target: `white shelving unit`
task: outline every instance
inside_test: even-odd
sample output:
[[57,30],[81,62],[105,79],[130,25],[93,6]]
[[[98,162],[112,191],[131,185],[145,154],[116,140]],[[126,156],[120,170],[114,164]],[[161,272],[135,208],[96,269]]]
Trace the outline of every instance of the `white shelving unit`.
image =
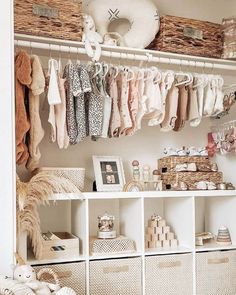
[[[57,195],[52,196],[49,206],[44,206],[40,208],[40,214],[42,231],[52,230],[53,231],[63,230],[71,232],[80,238],[80,256],[69,259],[64,259],[37,261],[32,257],[32,253],[28,253],[27,261],[32,265],[39,265],[69,262],[76,262],[85,261],[87,268],[87,294],[89,294],[89,266],[92,261],[115,259],[141,257],[143,268],[143,282],[145,282],[145,258],[152,256],[165,257],[172,255],[192,254],[192,269],[194,276],[193,281],[195,281],[195,253],[210,251],[229,250],[236,249],[235,209],[236,207],[236,191],[201,191],[171,192],[164,191],[162,192],[150,191],[146,192],[131,193],[127,192],[98,192],[84,193],[82,201],[80,195],[71,194]],[[97,216],[103,213],[107,211],[115,215],[115,228],[118,234],[124,235],[134,240],[136,245],[136,253],[126,254],[91,256],[89,246],[89,237],[96,236],[97,228]],[[178,248],[174,249],[145,249],[145,231],[148,220],[153,213],[163,216],[176,234],[179,244]],[[217,235],[218,228],[223,223],[229,228],[231,235],[233,244],[230,246],[220,246],[214,243],[204,245],[203,247],[195,247],[195,232],[204,231],[210,231]],[[223,216],[222,212],[227,212],[227,216]],[[192,293],[195,294],[195,285]]]

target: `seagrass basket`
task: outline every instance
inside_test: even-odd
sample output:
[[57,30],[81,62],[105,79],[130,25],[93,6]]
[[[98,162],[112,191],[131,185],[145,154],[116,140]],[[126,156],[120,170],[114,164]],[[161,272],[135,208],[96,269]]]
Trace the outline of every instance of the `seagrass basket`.
[[80,189],[80,191],[83,191],[84,187],[85,175],[85,168],[74,168],[56,167],[40,167],[42,168],[38,168],[35,172],[37,173],[40,172],[44,172],[55,175],[59,177],[63,177],[71,181],[74,185]]
[[207,57],[217,58],[221,58],[223,45],[223,42],[221,25],[209,22],[173,16],[166,15],[161,17],[160,25],[160,29],[158,33],[153,41],[148,47],[148,49],[189,55]]
[[[193,259],[192,254],[181,254],[177,255],[150,256],[145,258],[146,263],[145,272],[145,282],[146,288],[145,295],[152,295],[156,294],[161,295],[174,295],[178,294],[185,295],[189,295],[193,293]],[[200,295],[205,295],[205,292]]]
[[224,40],[223,49],[223,58],[232,59],[236,59],[236,17],[232,17],[230,18],[224,18],[222,23],[223,27],[223,36]]
[[211,252],[197,253],[196,256],[197,291],[196,295],[211,295],[215,294],[224,295],[232,295],[236,294],[236,253],[235,249],[230,251],[221,251]]
[[94,261],[90,261],[90,295],[109,295],[113,294],[142,295],[142,281],[141,258],[129,258],[127,259],[117,259]]
[[[61,288],[62,287],[70,287],[77,293],[75,294],[84,295],[86,294],[86,281],[85,262],[77,262],[75,263],[69,263],[57,264],[47,265],[46,267],[52,269],[56,274],[59,280]],[[41,281],[46,281],[50,283],[54,283],[52,276],[45,274],[41,277]],[[45,268],[45,266],[34,266],[35,271],[37,272],[44,268]]]
[[82,40],[83,25],[82,12],[82,0],[63,0],[65,1],[57,0],[14,0],[14,28],[16,33],[26,34],[52,38],[63,39],[78,41]]
[[210,165],[210,161],[209,157],[201,156],[168,156],[166,157],[160,158],[158,161],[158,168],[161,174],[164,173],[173,172],[173,171],[177,164],[191,163],[200,164]]
[[177,186],[179,182],[184,182],[187,186],[189,191],[190,190],[195,190],[197,189],[195,184],[198,182],[203,181],[212,182],[215,184],[222,183],[223,181],[223,176],[222,172],[170,172],[172,173],[168,173],[162,174],[162,178],[164,189],[169,190],[176,189],[176,184]]

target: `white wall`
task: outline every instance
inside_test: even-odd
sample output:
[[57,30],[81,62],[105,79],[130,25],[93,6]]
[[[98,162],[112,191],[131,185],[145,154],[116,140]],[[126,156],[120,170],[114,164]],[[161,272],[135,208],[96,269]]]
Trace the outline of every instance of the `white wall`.
[[[162,16],[166,14],[204,20],[221,23],[222,18],[230,16],[236,14],[236,0],[197,0],[199,1],[193,0],[152,0],[156,4]],[[83,1],[84,7],[90,1],[88,0]],[[127,4],[128,4],[130,0],[126,0]],[[98,1],[100,0],[93,0]],[[140,0],[135,0],[138,1]]]

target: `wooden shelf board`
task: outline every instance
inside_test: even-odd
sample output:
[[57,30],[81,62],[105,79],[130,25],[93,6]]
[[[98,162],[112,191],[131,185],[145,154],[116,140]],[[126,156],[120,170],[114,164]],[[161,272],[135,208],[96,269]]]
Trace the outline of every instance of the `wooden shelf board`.
[[171,249],[173,248],[166,249],[160,248],[152,249],[150,248],[145,250],[145,256],[158,255],[175,254],[188,253],[192,253],[193,251],[193,249],[187,247],[179,246],[180,247]]
[[142,253],[140,252],[134,252],[132,253],[116,254],[99,255],[90,255],[89,259],[90,261],[97,260],[101,260],[117,258],[126,258],[142,256]]
[[228,245],[219,245],[215,243],[207,243],[202,246],[196,246],[195,249],[196,252],[203,252],[212,251],[227,250],[236,249],[236,245],[234,244],[226,246]]

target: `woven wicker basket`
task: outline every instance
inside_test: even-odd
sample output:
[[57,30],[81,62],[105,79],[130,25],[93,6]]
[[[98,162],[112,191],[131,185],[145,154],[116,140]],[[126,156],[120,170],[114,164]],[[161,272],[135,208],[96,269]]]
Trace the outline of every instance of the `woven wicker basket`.
[[115,294],[119,295],[123,294],[132,295],[141,295],[142,293],[141,262],[141,258],[130,258],[128,259],[120,259],[108,260],[94,261],[90,262],[90,295],[108,295]]
[[231,295],[236,295],[236,251],[234,250],[232,251],[228,251],[208,252],[200,253],[196,254],[197,291],[197,295]]
[[223,58],[234,59],[236,59],[236,17],[231,17],[233,18],[229,18],[223,19],[223,35],[224,39],[223,50]]
[[15,293],[12,293],[14,292],[7,290],[9,289],[0,289],[0,295],[15,295]]
[[188,188],[188,190],[196,190],[196,186],[195,183],[202,181],[206,181],[216,183],[214,184],[222,183],[223,181],[223,174],[220,172],[170,172],[172,173],[168,173],[162,174],[162,177],[164,188],[168,190],[175,189],[175,184],[176,186],[179,182],[183,182],[187,184]]
[[41,167],[36,170],[36,173],[41,172],[45,172],[50,173],[59,177],[63,177],[70,180],[70,181],[82,191],[83,191],[84,187],[85,173],[85,168],[70,168],[52,167]]
[[[146,257],[145,277],[146,287],[145,295],[152,295],[156,294],[161,295],[174,295],[178,294],[184,295],[188,295],[192,294],[193,286],[193,269],[192,267],[193,259],[191,254],[181,254],[179,255],[155,256]],[[205,292],[200,295],[205,295]]]
[[[81,295],[85,295],[86,293],[86,289],[85,268],[85,262],[78,262],[74,263],[69,263],[61,264],[47,265],[46,267],[51,269],[56,273],[59,279],[61,288],[62,287],[69,287],[73,289],[77,294]],[[52,277],[48,275],[45,274],[41,279],[41,281],[46,281],[52,283],[54,282]],[[36,272],[37,272],[42,269],[46,266],[35,266],[34,268]]]
[[156,37],[153,41],[148,47],[150,49],[168,52],[198,56],[220,58],[222,54],[222,45],[223,47],[221,25],[205,21],[196,20],[173,16],[167,16],[162,16],[161,19],[160,30]]
[[82,16],[82,1],[78,0],[67,0],[63,1],[57,0],[15,0],[14,3],[15,32],[18,33],[34,35],[39,36],[80,41],[82,40],[83,23]]
[[160,172],[160,173],[164,173],[173,172],[173,170],[176,166],[177,164],[192,163],[209,165],[210,164],[210,160],[208,157],[200,156],[166,156],[168,157],[164,157],[158,160],[158,168]]

